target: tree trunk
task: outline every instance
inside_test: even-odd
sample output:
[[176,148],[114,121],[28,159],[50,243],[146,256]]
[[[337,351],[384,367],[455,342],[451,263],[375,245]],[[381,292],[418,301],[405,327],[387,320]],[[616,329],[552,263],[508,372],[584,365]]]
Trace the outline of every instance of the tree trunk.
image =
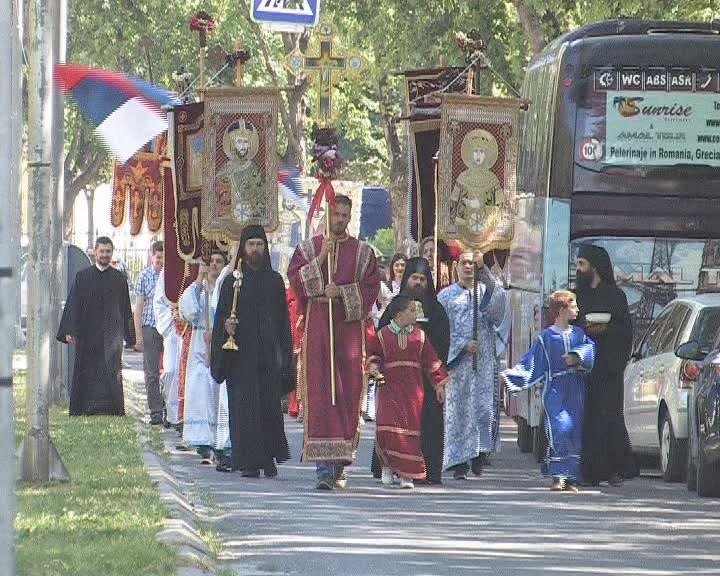
[[384,135],[390,161],[390,193],[392,205],[393,221],[393,227],[395,231],[395,246],[397,251],[402,251],[407,243],[407,220],[408,216],[407,197],[407,183],[406,179],[407,165],[407,157],[398,132],[398,124],[392,112],[392,98],[388,92],[389,75],[385,75],[378,83],[376,91],[383,120]]
[[528,45],[531,51],[531,55],[534,56],[540,53],[544,47],[546,43],[541,21],[538,15],[532,7],[527,5],[525,0],[515,0],[514,3],[521,23],[528,41]]
[[88,226],[87,247],[88,251],[92,251],[94,249],[95,233],[94,210],[94,189],[89,188],[84,191],[87,204],[87,218]]

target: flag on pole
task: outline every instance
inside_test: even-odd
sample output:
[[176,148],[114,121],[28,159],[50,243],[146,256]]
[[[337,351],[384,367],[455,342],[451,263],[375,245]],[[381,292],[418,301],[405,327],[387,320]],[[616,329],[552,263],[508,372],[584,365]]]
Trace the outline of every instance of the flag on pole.
[[179,104],[180,100],[172,93],[140,79],[120,73],[74,65],[60,65],[55,67],[55,78],[63,93],[72,97],[76,102],[82,115],[95,126],[96,131],[107,147],[121,163],[125,163],[143,146],[153,138],[167,130],[168,126],[164,106]]
[[300,175],[300,171],[295,167],[289,166],[284,166],[278,170],[278,182],[280,191],[287,202],[307,211],[307,198],[305,193]]

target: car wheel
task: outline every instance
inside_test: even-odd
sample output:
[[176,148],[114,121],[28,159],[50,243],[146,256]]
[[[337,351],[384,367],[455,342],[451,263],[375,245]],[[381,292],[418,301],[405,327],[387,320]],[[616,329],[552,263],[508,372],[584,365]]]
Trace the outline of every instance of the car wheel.
[[518,418],[518,445],[521,452],[527,453],[532,451],[532,431],[526,420],[523,418]]
[[706,463],[704,453],[701,446],[698,450],[697,475],[697,492],[699,496],[706,497],[713,497],[720,496],[720,460],[713,463]]
[[667,482],[678,482],[683,480],[683,474],[686,470],[687,466],[687,442],[676,439],[674,433],[669,414],[665,413],[661,422],[660,431],[660,462],[663,479]]
[[542,422],[539,426],[533,429],[532,442],[532,451],[536,461],[539,463],[544,461],[547,455],[548,441],[544,425]]

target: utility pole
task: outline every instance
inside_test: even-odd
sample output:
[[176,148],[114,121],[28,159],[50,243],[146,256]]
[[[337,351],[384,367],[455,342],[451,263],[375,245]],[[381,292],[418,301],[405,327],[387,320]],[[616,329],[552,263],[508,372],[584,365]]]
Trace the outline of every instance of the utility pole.
[[[49,330],[51,337],[57,333],[63,304],[66,298],[66,287],[63,282],[64,230],[64,99],[59,91],[55,91],[53,101],[53,178],[52,199],[50,203],[51,215],[50,276],[51,293]],[[50,377],[52,397],[55,403],[62,403],[68,396],[62,362],[62,344],[52,339],[50,350]],[[67,48],[67,16],[68,0],[55,0],[55,4],[54,63],[65,63]]]
[[29,196],[28,216],[30,234],[28,303],[27,378],[27,415],[28,425],[23,444],[20,465],[21,479],[32,482],[46,482],[52,479],[68,480],[67,472],[49,436],[50,372],[50,351],[55,335],[50,333],[52,308],[48,276],[51,272],[51,212],[53,184],[53,102],[55,91],[53,84],[53,55],[56,3],[52,0],[29,0],[28,71],[28,152]]
[[6,80],[0,84],[0,108],[9,111],[9,121],[0,123],[0,174],[5,175],[0,180],[0,201],[8,208],[0,211],[0,302],[5,303],[0,308],[0,461],[7,463],[0,467],[0,574],[11,576],[15,575],[15,521],[16,511],[14,467],[7,464],[15,461],[15,439],[13,386],[13,355],[15,344],[16,299],[14,291],[17,285],[14,281],[18,249],[18,237],[15,231],[16,217],[13,208],[19,211],[18,194],[20,179],[21,137],[22,133],[21,49],[19,29],[21,9],[19,0],[15,0],[11,3],[11,9],[0,11],[0,76]]

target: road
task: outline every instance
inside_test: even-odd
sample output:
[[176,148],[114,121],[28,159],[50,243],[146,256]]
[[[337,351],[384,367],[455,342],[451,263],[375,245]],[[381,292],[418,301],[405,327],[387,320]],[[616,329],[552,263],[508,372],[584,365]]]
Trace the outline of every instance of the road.
[[[720,574],[720,501],[699,498],[680,484],[666,484],[656,476],[643,476],[617,488],[584,489],[580,494],[552,493],[530,455],[519,453],[514,441],[515,425],[507,419],[502,425],[502,451],[495,455],[482,477],[463,482],[447,478],[442,486],[417,488],[413,492],[385,488],[372,478],[368,468],[372,446],[373,425],[364,425],[358,462],[351,468],[347,489],[321,493],[314,489],[314,468],[299,462],[302,439],[302,426],[290,418],[285,425],[294,459],[281,466],[278,479],[244,479],[238,473],[222,474],[201,465],[194,455],[173,450],[169,456],[174,472],[209,504],[210,518],[207,523],[225,542],[219,565],[240,575],[370,575],[374,576],[507,575],[628,575],[647,576]],[[175,433],[167,430],[168,440],[174,443]]]

